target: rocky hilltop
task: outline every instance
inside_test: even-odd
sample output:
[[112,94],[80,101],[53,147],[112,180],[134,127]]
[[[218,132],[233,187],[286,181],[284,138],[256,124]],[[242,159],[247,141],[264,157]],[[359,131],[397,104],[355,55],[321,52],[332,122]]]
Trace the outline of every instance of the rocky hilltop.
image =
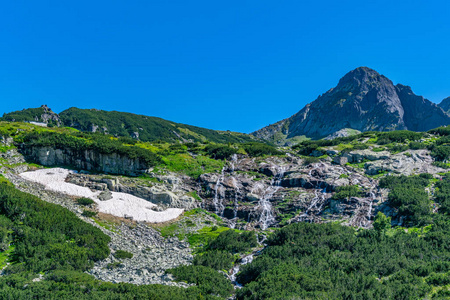
[[29,108],[14,112],[6,113],[3,116],[0,120],[4,121],[17,122],[28,122],[43,126],[61,126],[62,123],[59,115],[54,112],[46,105],[42,105],[41,107],[37,108]]
[[297,113],[291,117],[261,129],[252,134],[256,137],[283,144],[288,140],[301,136],[317,139],[325,137],[343,129],[350,129],[360,131],[384,131],[401,130],[424,131],[441,126],[450,124],[450,118],[440,107],[421,96],[415,95],[410,87],[399,84],[395,85],[386,77],[367,67],[360,67],[345,75],[336,86],[320,96]]

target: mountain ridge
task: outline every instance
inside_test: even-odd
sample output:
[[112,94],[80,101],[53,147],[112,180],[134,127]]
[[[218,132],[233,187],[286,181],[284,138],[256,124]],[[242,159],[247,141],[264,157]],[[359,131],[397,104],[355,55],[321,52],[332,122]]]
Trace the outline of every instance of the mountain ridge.
[[38,108],[31,108],[4,114],[0,121],[17,121],[37,123],[44,126],[66,126],[74,128],[84,132],[95,132],[108,133],[117,137],[128,137],[146,142],[149,141],[159,141],[174,142],[178,141],[185,142],[202,142],[209,141],[221,143],[233,142],[249,142],[257,140],[252,136],[247,134],[228,131],[220,131],[169,121],[161,118],[124,112],[114,111],[107,111],[95,109],[82,109],[74,107],[69,108],[57,114],[45,105]]

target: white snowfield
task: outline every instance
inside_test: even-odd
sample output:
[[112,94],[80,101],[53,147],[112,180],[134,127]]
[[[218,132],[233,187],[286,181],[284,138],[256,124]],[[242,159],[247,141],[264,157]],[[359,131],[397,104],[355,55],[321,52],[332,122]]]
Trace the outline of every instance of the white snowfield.
[[65,180],[69,173],[74,173],[74,171],[58,168],[44,169],[35,171],[25,172],[20,174],[21,177],[27,180],[39,183],[44,185],[45,189],[78,197],[86,197],[92,199],[97,203],[98,211],[104,213],[113,215],[119,217],[131,216],[133,220],[150,222],[155,223],[165,222],[177,218],[183,211],[183,209],[171,208],[161,212],[154,211],[150,209],[156,205],[144,199],[126,193],[112,192],[112,199],[106,201],[102,201],[98,199],[99,192],[93,192],[88,188],[65,182]]

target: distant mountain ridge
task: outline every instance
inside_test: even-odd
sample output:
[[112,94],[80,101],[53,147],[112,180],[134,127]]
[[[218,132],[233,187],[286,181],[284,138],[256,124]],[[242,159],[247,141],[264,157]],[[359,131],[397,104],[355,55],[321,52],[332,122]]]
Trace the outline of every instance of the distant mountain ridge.
[[448,97],[444,99],[437,105],[440,107],[448,114],[450,114],[450,97]]
[[177,123],[160,118],[134,114],[125,112],[108,111],[93,109],[81,109],[73,107],[63,111],[59,114],[54,113],[45,104],[39,108],[31,108],[4,114],[0,121],[9,121],[36,122],[46,124],[49,126],[65,126],[72,127],[84,132],[98,132],[107,133],[119,137],[129,137],[146,142],[151,141],[161,141],[172,142],[176,141],[187,142],[199,142],[208,141],[220,143],[250,142],[258,139],[247,134],[225,131],[219,131],[183,124]]
[[450,124],[450,116],[446,114],[442,108],[421,96],[415,95],[410,87],[399,84],[394,85],[391,80],[372,69],[365,67],[360,67],[348,73],[339,81],[338,85],[320,96],[291,117],[270,125],[252,133],[256,137],[280,144],[284,143],[302,136],[315,139],[323,138],[343,129],[350,129],[360,131],[382,131],[401,130],[424,131],[441,126]]

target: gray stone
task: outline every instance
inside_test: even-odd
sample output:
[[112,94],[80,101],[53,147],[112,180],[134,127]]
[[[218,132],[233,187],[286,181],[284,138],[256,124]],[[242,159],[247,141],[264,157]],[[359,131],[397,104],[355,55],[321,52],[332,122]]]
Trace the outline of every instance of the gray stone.
[[104,191],[99,194],[98,199],[102,201],[106,201],[112,199],[113,197],[112,198],[112,193],[109,191]]

